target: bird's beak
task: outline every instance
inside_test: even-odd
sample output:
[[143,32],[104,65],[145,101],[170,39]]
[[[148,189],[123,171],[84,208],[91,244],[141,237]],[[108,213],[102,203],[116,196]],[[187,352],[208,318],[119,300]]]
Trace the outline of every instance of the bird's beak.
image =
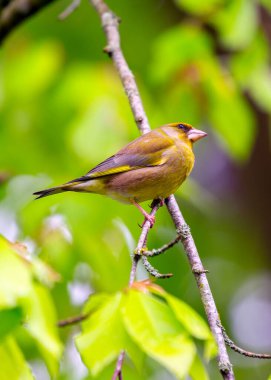
[[187,137],[193,142],[197,141],[198,140],[207,136],[207,133],[204,132],[200,130],[193,128],[187,133]]

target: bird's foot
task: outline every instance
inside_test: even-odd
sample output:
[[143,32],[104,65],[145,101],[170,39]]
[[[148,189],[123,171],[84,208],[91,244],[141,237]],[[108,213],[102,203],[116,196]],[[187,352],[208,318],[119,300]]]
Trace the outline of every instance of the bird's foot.
[[135,205],[144,216],[144,220],[142,226],[138,225],[142,228],[145,224],[148,221],[150,224],[150,228],[152,228],[155,222],[155,216],[148,214],[134,199],[130,199],[131,203]]
[[145,213],[144,216],[145,218],[141,227],[143,227],[147,221],[150,223],[150,228],[152,228],[155,223],[155,216],[153,216],[147,213]]

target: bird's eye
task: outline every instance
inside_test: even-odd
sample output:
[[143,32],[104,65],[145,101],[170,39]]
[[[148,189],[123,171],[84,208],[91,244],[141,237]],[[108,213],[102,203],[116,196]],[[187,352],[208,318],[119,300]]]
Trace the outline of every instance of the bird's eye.
[[190,129],[188,127],[182,124],[178,124],[178,128],[184,130],[182,131],[186,132]]

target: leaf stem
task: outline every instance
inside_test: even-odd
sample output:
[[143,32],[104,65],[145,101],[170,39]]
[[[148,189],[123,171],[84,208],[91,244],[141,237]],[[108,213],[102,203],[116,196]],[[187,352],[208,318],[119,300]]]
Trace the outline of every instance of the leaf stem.
[[71,325],[76,324],[88,318],[89,314],[83,314],[76,316],[67,318],[63,320],[58,321],[57,326],[60,327],[65,327]]

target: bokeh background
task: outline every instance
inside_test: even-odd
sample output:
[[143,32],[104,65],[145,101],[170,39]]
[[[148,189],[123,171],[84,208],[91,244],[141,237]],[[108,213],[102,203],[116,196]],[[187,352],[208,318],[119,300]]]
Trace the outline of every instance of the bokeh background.
[[[150,123],[153,128],[168,122],[184,121],[208,132],[208,137],[195,145],[196,164],[190,180],[176,192],[177,199],[186,220],[190,226],[204,265],[211,272],[208,276],[221,318],[231,338],[245,349],[261,352],[271,352],[271,301],[270,252],[271,244],[270,221],[271,168],[270,151],[271,78],[270,62],[271,26],[271,3],[267,0],[193,0],[158,0],[107,1],[122,20],[120,28],[123,51],[136,77]],[[61,280],[50,290],[59,319],[78,314],[89,294],[98,291],[112,292],[124,288],[128,283],[132,252],[140,233],[138,225],[142,218],[136,209],[96,195],[70,193],[35,201],[32,195],[34,191],[65,182],[84,173],[138,135],[125,94],[112,64],[102,51],[105,41],[98,16],[86,1],[68,18],[62,22],[57,19],[58,14],[69,4],[65,1],[57,1],[16,29],[4,42],[0,54],[0,233],[13,242],[19,241],[26,245],[30,255],[39,257],[61,275]],[[158,282],[161,286],[188,303],[204,316],[204,312],[196,285],[181,245],[151,261],[162,272],[174,272],[174,278]],[[71,340],[78,328],[61,331],[66,348],[58,380],[90,379]],[[246,358],[230,352],[237,379],[266,380],[271,370],[270,362]],[[150,233],[149,248],[161,246],[176,234],[167,210],[163,208],[159,212],[156,225]],[[31,364],[37,379],[49,380],[49,374],[35,347],[21,339],[24,354]],[[147,361],[144,379],[167,380],[174,378],[154,361]],[[212,380],[221,379],[214,360],[208,368]],[[139,279],[147,276],[139,267]]]

